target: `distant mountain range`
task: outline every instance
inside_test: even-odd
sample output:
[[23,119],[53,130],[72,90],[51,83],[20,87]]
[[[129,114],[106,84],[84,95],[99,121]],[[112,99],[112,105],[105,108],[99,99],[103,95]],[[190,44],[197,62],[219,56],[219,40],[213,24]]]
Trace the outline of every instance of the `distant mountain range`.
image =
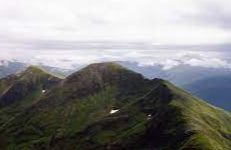
[[0,60],[0,78],[4,77],[11,74],[14,74],[23,70],[28,66],[27,64],[17,61],[10,61],[4,60]]
[[[21,62],[17,60],[0,60],[0,78],[2,78],[12,74],[15,74],[20,72],[26,70],[27,67],[31,65],[28,63]],[[42,64],[38,64],[39,68],[42,68],[44,70],[62,78],[69,75],[74,72],[74,70],[61,68],[57,67],[47,66]]]
[[148,79],[137,73],[115,63],[97,63],[88,66],[70,75],[64,79],[59,78],[50,74],[44,70],[36,67],[30,67],[18,74],[5,77],[0,80],[0,145],[1,149],[19,150],[23,149],[40,150],[72,150],[76,149],[83,150],[151,150],[227,150],[231,149],[231,113],[215,107],[175,86],[171,83],[165,80],[159,79]]
[[231,73],[231,69],[221,68],[211,68],[194,66],[186,65],[181,65],[167,69],[163,69],[163,66],[159,65],[150,65],[144,66],[137,64],[139,63],[132,62],[128,62],[124,61],[126,62],[120,62],[118,63],[130,69],[143,74],[146,77],[152,79],[157,77],[166,79],[178,85],[178,86],[182,86],[187,85],[199,80],[208,78],[212,77],[221,76],[229,76]]
[[206,78],[187,84],[183,86],[186,90],[191,92],[191,93],[196,95],[202,98],[215,105],[223,108],[227,110],[231,111],[231,74],[227,74],[229,75],[215,76]]

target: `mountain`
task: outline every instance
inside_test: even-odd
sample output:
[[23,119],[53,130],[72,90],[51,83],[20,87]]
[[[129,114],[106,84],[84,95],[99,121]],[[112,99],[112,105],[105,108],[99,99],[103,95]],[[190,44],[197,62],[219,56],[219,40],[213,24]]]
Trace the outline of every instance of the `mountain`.
[[227,110],[231,111],[231,96],[230,92],[231,88],[231,74],[228,75],[216,76],[203,79],[193,82],[189,84],[184,85],[183,87],[187,90],[196,95],[202,98],[215,105],[223,108]]
[[55,75],[53,76],[58,76],[60,78],[64,78],[71,74],[77,70],[79,70],[79,66],[75,66],[77,67],[74,69],[68,69],[56,67],[43,65],[42,64],[38,66],[47,72],[50,72],[48,73]]
[[[145,78],[140,74],[134,72],[114,63],[97,63],[88,66],[49,87],[47,91],[40,96],[28,98],[34,102],[6,120],[0,118],[5,122],[0,125],[0,145],[2,149],[19,150],[23,149],[38,150],[72,150],[76,149],[83,150],[143,150],[147,149],[166,150],[226,150],[231,149],[231,114],[228,112],[213,106],[202,100],[184,91],[165,80],[157,79],[150,80]],[[14,110],[8,105],[3,105],[1,109]],[[25,93],[31,94],[30,88],[27,88]],[[30,75],[30,71],[26,71],[26,75]],[[39,88],[40,94],[43,88]],[[24,99],[20,101],[28,101]]]
[[13,117],[23,110],[24,109],[30,106],[35,102],[42,96],[43,96],[46,91],[56,84],[61,81],[60,79],[49,74],[45,72],[39,68],[31,66],[32,67],[30,67],[24,71],[15,75],[11,75],[7,77],[0,79],[0,125],[5,123],[9,118]]

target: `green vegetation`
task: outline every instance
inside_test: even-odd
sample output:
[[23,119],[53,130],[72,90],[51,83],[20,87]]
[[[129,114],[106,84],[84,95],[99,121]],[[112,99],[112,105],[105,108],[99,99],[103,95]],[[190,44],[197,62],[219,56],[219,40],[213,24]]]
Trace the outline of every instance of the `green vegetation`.
[[[166,81],[159,79],[149,80],[142,77],[141,75],[113,63],[101,63],[90,65],[80,71],[73,74],[62,81],[37,68],[32,67],[22,73],[12,82],[12,86],[5,86],[3,79],[0,83],[2,91],[10,91],[3,93],[14,94],[15,90],[10,89],[19,81],[23,83],[20,89],[26,94],[16,95],[14,99],[5,105],[0,109],[0,145],[3,149],[16,150],[49,150],[100,150],[104,149],[115,150],[147,150],[151,149],[162,150],[226,150],[231,149],[231,114],[221,109],[217,108],[178,88]],[[119,110],[114,113],[109,113],[114,109]],[[5,100],[2,94],[0,101]],[[44,93],[40,91],[44,89],[48,90]],[[55,82],[48,82],[46,82],[51,80]]]
[[30,107],[35,103],[44,95],[43,90],[49,89],[60,81],[61,80],[55,77],[54,77],[40,69],[35,67],[29,67],[28,69],[21,73],[16,75],[12,75],[5,78],[0,79],[1,94],[0,101],[0,126],[3,126],[12,120],[20,114],[21,112]]

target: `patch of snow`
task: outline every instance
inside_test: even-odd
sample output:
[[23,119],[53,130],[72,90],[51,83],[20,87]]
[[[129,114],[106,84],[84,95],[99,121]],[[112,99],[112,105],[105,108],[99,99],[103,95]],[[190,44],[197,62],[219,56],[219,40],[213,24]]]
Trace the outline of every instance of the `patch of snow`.
[[119,111],[119,109],[115,110],[111,110],[110,113],[111,114],[113,114]]
[[152,116],[150,113],[147,118],[147,120],[150,120]]

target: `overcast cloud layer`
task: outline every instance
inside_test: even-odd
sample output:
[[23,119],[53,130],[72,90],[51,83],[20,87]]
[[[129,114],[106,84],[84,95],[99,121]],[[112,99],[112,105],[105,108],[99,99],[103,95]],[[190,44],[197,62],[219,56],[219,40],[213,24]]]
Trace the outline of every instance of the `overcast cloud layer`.
[[1,3],[0,8],[0,59],[16,59],[34,64],[42,63],[50,65],[70,68],[77,64],[87,64],[93,62],[118,60],[135,61],[142,65],[149,65],[162,64],[164,69],[168,69],[181,64],[187,64],[208,67],[218,67],[231,68],[227,55],[231,44],[231,1],[227,0],[123,0],[21,0],[0,0]]
[[143,40],[158,44],[184,44],[225,43],[230,42],[231,34],[230,35],[231,21],[231,1],[227,0],[176,0],[172,1],[166,0],[16,0],[0,0],[0,25],[1,47],[3,48],[15,44],[22,47],[30,44],[39,44],[44,42],[61,41],[59,42],[94,40],[117,40],[138,41]]

